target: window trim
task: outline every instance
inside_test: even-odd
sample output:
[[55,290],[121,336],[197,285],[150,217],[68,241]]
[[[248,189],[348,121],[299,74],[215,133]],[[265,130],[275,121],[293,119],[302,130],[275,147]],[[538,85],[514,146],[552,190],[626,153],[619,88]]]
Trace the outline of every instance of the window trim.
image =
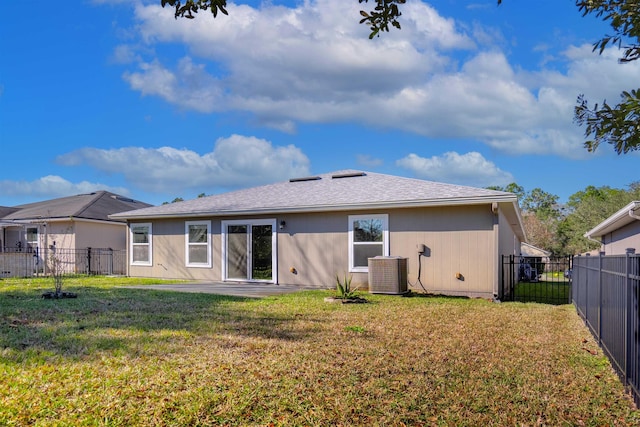
[[[195,220],[193,221],[185,221],[185,264],[187,267],[200,268],[212,268],[212,245],[211,224],[211,220]],[[189,227],[192,225],[206,225],[207,229],[207,243],[193,243],[189,242]],[[191,245],[198,246],[207,246],[207,259],[206,263],[194,262],[190,262],[189,255],[189,249]]]
[[349,261],[349,272],[364,273],[368,273],[368,267],[358,267],[354,266],[354,245],[358,244],[361,245],[371,245],[369,244],[381,245],[377,242],[354,242],[354,222],[358,220],[371,219],[378,219],[382,220],[383,234],[383,239],[382,243],[383,251],[382,256],[389,256],[390,251],[389,238],[389,218],[388,214],[366,214],[364,215],[349,215],[348,219]]
[[[152,239],[153,241],[152,223],[133,223],[129,225],[130,245],[130,265],[137,266],[153,266],[153,250]],[[148,243],[134,243],[133,234],[133,227],[148,227]],[[134,261],[134,246],[148,246],[148,261]]]

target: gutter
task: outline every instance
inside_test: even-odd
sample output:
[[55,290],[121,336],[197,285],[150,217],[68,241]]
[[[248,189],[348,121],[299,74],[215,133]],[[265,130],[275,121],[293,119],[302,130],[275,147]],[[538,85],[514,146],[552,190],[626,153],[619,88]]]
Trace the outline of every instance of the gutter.
[[362,203],[330,205],[317,205],[289,207],[275,207],[219,210],[208,210],[197,212],[169,212],[165,213],[135,214],[133,210],[129,216],[126,212],[109,215],[109,218],[116,220],[160,219],[194,217],[224,216],[260,215],[277,214],[345,211],[379,209],[400,208],[433,207],[468,205],[476,205],[494,202],[502,203],[509,202],[515,203],[512,196],[505,197],[495,197],[484,199],[476,197],[448,199],[434,199],[426,200]]

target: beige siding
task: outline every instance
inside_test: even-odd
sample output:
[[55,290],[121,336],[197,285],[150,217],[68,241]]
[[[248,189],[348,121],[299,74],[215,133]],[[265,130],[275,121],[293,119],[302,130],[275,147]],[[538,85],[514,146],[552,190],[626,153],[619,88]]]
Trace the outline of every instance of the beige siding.
[[[493,290],[493,261],[496,250],[494,237],[492,213],[489,205],[450,207],[398,210],[390,214],[391,245],[390,254],[409,258],[409,279],[412,290],[423,291],[422,285],[428,292],[453,295],[492,296]],[[418,259],[416,246],[423,243],[428,249],[425,256],[421,257],[421,276],[418,282]]]
[[55,244],[56,248],[72,249],[76,249],[76,234],[75,227],[76,223],[69,221],[67,222],[53,222],[48,224],[46,231],[46,236],[45,233],[40,235],[41,243],[44,246],[50,247]]
[[[278,270],[280,283],[322,287],[326,288],[335,286],[336,275],[342,276],[349,275],[348,240],[348,212],[342,213],[324,213],[287,215],[277,219],[286,221],[286,227],[278,235]],[[353,274],[353,285],[366,285],[367,274]]]
[[[499,211],[498,220],[499,245],[496,263],[496,277],[497,285],[503,281],[501,280],[509,280],[510,277],[517,277],[515,271],[511,274],[505,274],[506,277],[503,279],[502,274],[503,270],[502,261],[502,256],[519,255],[520,251],[521,242],[510,225],[508,220],[501,211]],[[510,283],[505,283],[505,288],[509,289],[511,285]],[[498,294],[497,287],[496,289],[496,294]]]
[[221,281],[220,268],[220,219],[212,220],[212,250],[213,262],[211,267],[207,268],[186,266],[184,233],[185,229],[185,220],[160,220],[152,222],[152,266],[140,266],[130,265],[129,275],[137,277],[153,277],[169,279],[210,280]]
[[626,253],[626,249],[631,248],[635,249],[636,253],[640,253],[640,221],[635,221],[627,225],[604,236],[603,240],[603,244],[605,255],[618,255]]
[[76,249],[83,249],[88,247],[97,248],[109,248],[119,250],[126,248],[126,237],[127,229],[125,224],[75,221]]
[[[429,250],[422,259],[421,283],[427,291],[435,293],[493,297],[496,280],[498,241],[494,227],[495,220],[489,204],[476,206],[442,207],[346,212],[295,214],[244,218],[251,219],[271,218],[286,222],[285,228],[277,231],[278,283],[329,288],[335,286],[335,276],[352,275],[354,285],[361,285],[366,289],[368,277],[366,273],[349,274],[348,269],[348,216],[354,214],[389,214],[390,255],[408,257],[409,279],[412,288],[417,291],[424,291],[418,282],[418,244],[425,244]],[[193,268],[185,266],[184,220],[158,220],[153,222],[153,266],[130,266],[130,275],[142,277],[179,278],[193,280],[221,280],[221,220],[242,218],[237,217],[229,218],[199,218],[212,221],[212,268]],[[512,236],[504,240],[513,240]]]

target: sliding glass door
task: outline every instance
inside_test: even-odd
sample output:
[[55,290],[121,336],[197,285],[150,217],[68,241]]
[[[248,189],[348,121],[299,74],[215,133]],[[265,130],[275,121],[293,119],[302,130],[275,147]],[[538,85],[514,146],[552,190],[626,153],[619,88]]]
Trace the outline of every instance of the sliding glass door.
[[275,272],[276,260],[276,235],[275,220],[243,220],[239,221],[223,221],[222,224],[224,249],[223,254],[223,276],[225,280],[276,282]]

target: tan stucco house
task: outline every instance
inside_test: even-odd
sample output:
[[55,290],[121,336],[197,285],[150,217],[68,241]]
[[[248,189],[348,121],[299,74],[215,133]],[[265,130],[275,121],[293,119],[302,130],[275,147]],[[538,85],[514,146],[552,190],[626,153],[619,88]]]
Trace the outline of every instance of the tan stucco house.
[[446,294],[492,297],[497,294],[500,277],[500,255],[519,254],[521,241],[525,238],[516,196],[510,193],[359,171],[348,170],[303,178],[170,204],[111,215],[113,219],[126,220],[129,225],[129,276],[232,282],[262,282],[324,288],[333,287],[337,276],[351,275],[355,284],[368,286],[368,258],[379,256],[407,258],[409,287],[415,290]]
[[0,251],[19,248],[29,251],[54,246],[75,249],[90,247],[102,248],[125,249],[127,229],[125,221],[109,218],[110,214],[143,208],[152,205],[105,191],[97,191],[89,193],[53,199],[5,208],[0,208]]
[[585,233],[584,237],[601,242],[601,251],[608,255],[618,255],[625,254],[629,248],[640,252],[640,201],[633,201],[609,217],[592,229]]

